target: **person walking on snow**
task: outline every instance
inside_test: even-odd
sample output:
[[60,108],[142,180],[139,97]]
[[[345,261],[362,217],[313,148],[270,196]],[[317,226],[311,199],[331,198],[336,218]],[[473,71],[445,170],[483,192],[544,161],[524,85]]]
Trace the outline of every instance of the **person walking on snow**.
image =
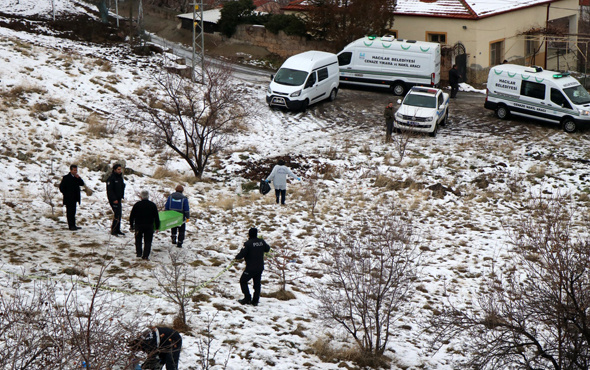
[[69,230],[75,231],[82,228],[76,226],[76,220],[75,220],[77,204],[81,203],[80,187],[85,185],[83,180],[78,174],[78,169],[77,165],[73,164],[70,167],[70,172],[62,178],[59,187],[60,192],[63,194],[63,203],[66,208],[66,213]]
[[[264,253],[270,252],[270,247],[264,240],[257,237],[258,230],[255,228],[251,228],[248,233],[249,239],[245,242],[243,247],[235,258],[237,260],[244,258],[246,263],[246,267],[240,279],[240,285],[244,298],[238,301],[241,305],[249,304],[256,306],[258,305],[261,292],[261,278],[264,268]],[[248,284],[251,279],[253,280],[254,295],[251,297]]]
[[[157,206],[149,200],[149,192],[146,190],[142,190],[140,194],[142,199],[134,205],[131,211],[129,222],[131,231],[135,231],[135,237],[136,255],[145,260],[149,260],[154,231],[160,229],[160,221]],[[142,251],[142,239],[145,245]]]
[[[182,194],[184,189],[182,185],[177,185],[174,192],[168,197],[165,206],[165,210],[173,210],[179,212],[183,214],[183,222],[181,226],[171,228],[171,237],[172,243],[177,245],[178,248],[182,248],[182,245],[185,238],[186,222],[188,222],[190,215],[189,203],[187,197]],[[177,232],[178,234],[178,240],[177,237]]]
[[268,182],[273,181],[273,185],[275,189],[276,203],[279,204],[279,198],[282,205],[286,204],[285,203],[286,193],[286,181],[287,175],[300,181],[302,180],[295,175],[289,168],[285,166],[285,160],[280,159],[273,169],[271,173],[266,180]]
[[124,198],[125,185],[122,173],[123,173],[122,166],[116,163],[113,167],[112,172],[106,182],[107,197],[114,214],[111,229],[111,235],[116,236],[121,235],[125,235],[121,230],[122,206],[122,202]]

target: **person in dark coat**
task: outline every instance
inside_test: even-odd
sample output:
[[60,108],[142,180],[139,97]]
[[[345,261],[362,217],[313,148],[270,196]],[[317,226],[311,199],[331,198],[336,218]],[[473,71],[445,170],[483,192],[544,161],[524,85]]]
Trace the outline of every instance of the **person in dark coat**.
[[111,229],[111,235],[117,236],[120,235],[125,235],[121,230],[122,206],[122,202],[124,198],[125,186],[124,180],[122,175],[123,171],[121,164],[115,164],[113,167],[112,172],[108,179],[107,178],[106,187],[108,200],[114,214]]
[[70,167],[70,172],[62,178],[59,187],[60,192],[63,194],[63,203],[66,208],[66,213],[69,230],[75,231],[82,228],[76,226],[76,220],[75,220],[77,204],[80,204],[81,200],[80,187],[85,185],[83,180],[78,174],[78,169],[77,165],[73,164]]
[[[185,238],[186,222],[190,219],[190,214],[189,203],[187,197],[183,195],[184,189],[182,185],[177,185],[174,192],[168,197],[165,206],[165,210],[173,210],[183,214],[183,222],[181,226],[171,228],[171,237],[172,243],[176,245],[178,248],[182,248],[182,245]],[[178,234],[178,240],[177,237],[177,232]]]
[[140,368],[145,369],[155,369],[160,370],[165,365],[167,370],[177,370],[178,368],[180,354],[182,347],[182,337],[178,332],[170,328],[164,327],[152,327],[149,331],[144,334],[130,343],[132,349],[145,352],[147,354],[147,358]]
[[386,124],[386,143],[391,142],[391,136],[393,131],[394,123],[394,119],[393,102],[390,102],[385,108],[383,114],[385,118]]
[[[149,192],[146,190],[142,190],[140,194],[142,199],[134,205],[131,211],[129,222],[131,231],[135,231],[136,256],[145,260],[149,260],[154,231],[159,229],[160,223],[157,206],[149,200]],[[145,245],[142,251],[142,239],[143,239]]]
[[460,75],[456,65],[453,65],[451,69],[449,71],[449,83],[451,87],[451,91],[450,98],[456,98],[457,93],[459,88],[459,82],[462,76]]
[[[240,285],[244,298],[238,301],[241,305],[250,304],[254,306],[258,306],[261,290],[261,278],[264,268],[264,253],[270,252],[270,247],[264,240],[257,237],[258,230],[255,228],[251,228],[248,233],[249,237],[249,240],[245,242],[243,247],[235,258],[237,260],[244,259],[246,263],[246,267],[240,279]],[[248,285],[248,281],[253,280],[254,293],[253,297],[251,297]]]

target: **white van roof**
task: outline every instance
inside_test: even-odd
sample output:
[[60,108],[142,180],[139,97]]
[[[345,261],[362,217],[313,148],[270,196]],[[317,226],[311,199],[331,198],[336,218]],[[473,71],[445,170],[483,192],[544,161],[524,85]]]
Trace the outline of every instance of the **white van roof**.
[[397,39],[390,35],[385,35],[381,37],[373,36],[368,36],[356,40],[347,45],[343,50],[356,47],[367,47],[386,50],[418,51],[418,47],[423,52],[427,52],[430,50],[440,50],[440,43],[411,40]]
[[518,73],[520,79],[524,79],[535,78],[530,81],[542,83],[545,80],[549,80],[559,86],[565,86],[563,85],[573,86],[572,83],[575,82],[579,83],[576,79],[565,72],[559,72],[547,70],[537,66],[526,66],[511,64],[500,64],[491,68],[490,73],[493,73],[499,76],[504,74],[504,77],[515,77]]
[[327,52],[319,51],[308,51],[289,57],[283,64],[280,68],[287,68],[297,70],[310,71],[316,68],[337,62],[337,58],[335,54]]

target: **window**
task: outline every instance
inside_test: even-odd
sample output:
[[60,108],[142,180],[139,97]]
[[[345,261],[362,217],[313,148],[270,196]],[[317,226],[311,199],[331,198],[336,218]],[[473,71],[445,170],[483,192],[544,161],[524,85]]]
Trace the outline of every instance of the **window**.
[[346,65],[350,64],[352,56],[352,52],[343,52],[338,55],[338,62],[340,66]]
[[316,80],[316,74],[314,70],[309,76],[306,83],[305,88],[307,88],[311,87],[315,84]]
[[446,44],[446,33],[428,32],[427,33],[427,41],[432,42],[436,42],[442,44]]
[[561,107],[571,109],[571,105],[570,104],[564,96],[559,90],[552,88],[551,89],[550,94],[550,98],[552,102]]
[[323,68],[322,68],[317,71],[318,79],[318,81],[322,81],[328,78],[329,75],[327,67]]
[[490,43],[490,66],[502,64],[504,53],[504,40],[499,41]]
[[539,47],[539,41],[533,36],[528,36],[525,40],[525,56],[528,57],[536,55],[538,51]]
[[437,108],[441,106],[441,104],[442,106],[444,102],[443,98],[443,94],[442,93],[438,95],[438,104]]
[[521,87],[521,95],[542,100],[545,98],[545,85],[543,84],[523,80]]

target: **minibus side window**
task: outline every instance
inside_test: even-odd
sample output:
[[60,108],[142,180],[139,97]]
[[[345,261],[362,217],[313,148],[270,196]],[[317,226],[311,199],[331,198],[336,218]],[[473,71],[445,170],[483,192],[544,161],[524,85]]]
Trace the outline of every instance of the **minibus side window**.
[[305,89],[306,88],[312,87],[315,84],[316,80],[316,73],[314,70],[309,76],[307,81],[305,85]]
[[565,97],[559,90],[552,88],[551,87],[550,95],[551,101],[557,105],[563,107],[563,108],[572,109],[571,105],[570,104]]
[[527,81],[523,80],[521,87],[521,95],[533,98],[544,100],[545,98],[545,85],[543,84]]
[[328,78],[329,76],[328,70],[327,67],[325,68],[320,69],[317,71],[318,77],[318,81],[322,81]]
[[347,65],[351,63],[352,56],[352,52],[343,52],[338,55],[338,63],[340,66]]

